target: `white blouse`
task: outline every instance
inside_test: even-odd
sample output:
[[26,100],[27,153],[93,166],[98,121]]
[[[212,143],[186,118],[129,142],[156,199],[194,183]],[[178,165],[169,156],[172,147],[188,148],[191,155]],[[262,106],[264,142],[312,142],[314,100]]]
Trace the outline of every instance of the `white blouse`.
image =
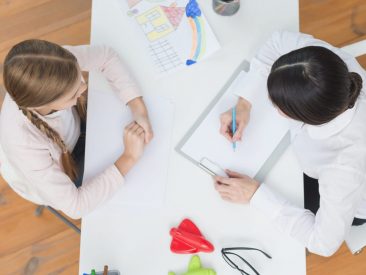
[[[298,208],[264,184],[262,184],[251,199],[250,205],[263,211],[281,229],[304,244],[311,252],[328,257],[338,250],[350,228],[354,217],[366,219],[366,97],[363,90],[355,106],[340,115],[330,122],[319,126],[314,126],[290,120],[291,128],[292,143],[295,153],[304,172],[309,176],[319,180],[320,207],[316,215],[303,208]],[[273,34],[253,59],[247,77],[247,83],[236,93],[244,98],[248,90],[257,90],[266,82],[273,63],[281,56],[293,50],[308,46],[320,46],[330,49],[343,59],[351,72],[356,72],[362,77],[364,85],[366,85],[366,74],[355,58],[341,50],[323,41],[315,39],[311,35],[281,31]]]

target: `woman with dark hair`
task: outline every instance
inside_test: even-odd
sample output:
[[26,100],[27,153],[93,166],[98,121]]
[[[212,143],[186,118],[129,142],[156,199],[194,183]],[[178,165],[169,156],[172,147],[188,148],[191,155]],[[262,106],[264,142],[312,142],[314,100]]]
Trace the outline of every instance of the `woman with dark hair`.
[[246,83],[237,93],[239,97],[236,107],[237,115],[236,119],[237,131],[232,136],[230,126],[232,124],[231,109],[221,115],[221,133],[231,142],[240,141],[246,126],[249,122],[251,99],[245,97],[249,90],[260,91],[262,84],[266,82],[270,99],[281,115],[287,117],[291,125],[291,138],[294,151],[304,172],[304,185],[305,209],[296,207],[268,187],[245,175],[227,171],[229,178],[215,177],[215,186],[223,199],[237,203],[248,203],[268,215],[278,227],[305,245],[311,252],[328,257],[339,249],[352,225],[360,225],[366,223],[366,98],[362,88],[362,82],[366,80],[366,74],[354,57],[324,42],[303,33],[275,32],[252,60]]

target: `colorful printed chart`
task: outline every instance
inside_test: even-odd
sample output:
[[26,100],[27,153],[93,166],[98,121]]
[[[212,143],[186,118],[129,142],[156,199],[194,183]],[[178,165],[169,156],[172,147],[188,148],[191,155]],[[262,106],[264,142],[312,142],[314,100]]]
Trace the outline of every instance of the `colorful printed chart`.
[[214,34],[202,12],[199,5],[196,0],[120,0],[127,4],[127,14],[136,21],[146,38],[146,47],[159,71],[163,73],[171,71],[180,67],[189,66],[201,61],[220,48],[220,46]]

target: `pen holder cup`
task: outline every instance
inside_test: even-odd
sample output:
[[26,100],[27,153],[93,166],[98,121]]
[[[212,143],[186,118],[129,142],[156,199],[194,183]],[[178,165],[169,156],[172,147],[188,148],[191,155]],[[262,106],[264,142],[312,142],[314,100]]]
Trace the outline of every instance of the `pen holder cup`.
[[236,14],[240,7],[240,0],[213,0],[213,8],[216,13],[223,16],[230,16]]

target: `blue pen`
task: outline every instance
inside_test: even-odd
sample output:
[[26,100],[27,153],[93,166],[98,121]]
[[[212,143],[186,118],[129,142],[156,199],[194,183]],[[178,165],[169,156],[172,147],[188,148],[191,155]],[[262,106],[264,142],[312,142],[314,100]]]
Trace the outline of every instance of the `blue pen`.
[[[232,109],[232,135],[233,137],[236,131],[236,109],[234,106]],[[236,146],[236,142],[233,142],[232,147],[233,145],[233,149],[235,152]]]

